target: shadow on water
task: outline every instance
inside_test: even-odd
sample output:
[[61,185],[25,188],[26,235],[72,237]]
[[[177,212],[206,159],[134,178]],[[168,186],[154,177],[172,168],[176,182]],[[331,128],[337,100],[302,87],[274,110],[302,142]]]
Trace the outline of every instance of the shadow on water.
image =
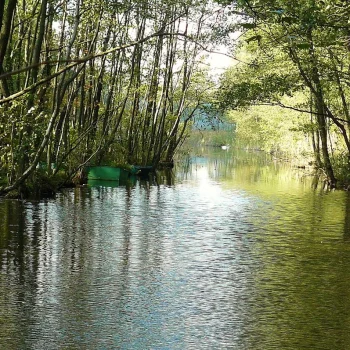
[[344,240],[350,243],[350,195],[347,195],[346,200],[345,211],[344,230]]
[[196,151],[196,155],[179,162],[174,170],[160,173],[148,180],[137,179],[118,185],[95,183],[85,187],[65,191],[54,200],[37,201],[0,200],[0,349],[52,349],[67,348],[102,349],[111,348],[134,349],[326,349],[346,349],[350,347],[350,326],[347,321],[350,313],[350,244],[350,195],[346,192],[326,192],[313,189],[312,178],[284,163],[276,163],[265,153],[203,148]]

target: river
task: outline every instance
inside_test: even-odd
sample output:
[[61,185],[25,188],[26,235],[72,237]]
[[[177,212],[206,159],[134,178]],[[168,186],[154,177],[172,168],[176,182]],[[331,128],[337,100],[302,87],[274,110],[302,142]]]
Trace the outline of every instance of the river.
[[350,197],[346,191],[325,192],[313,185],[313,178],[287,164],[274,162],[264,153],[214,149],[201,149],[186,162],[181,162],[172,176],[159,176],[157,181],[141,181],[114,187],[91,186],[63,191],[54,199],[38,201],[17,201],[0,199],[0,349],[210,349],[268,350],[273,349],[350,349]]

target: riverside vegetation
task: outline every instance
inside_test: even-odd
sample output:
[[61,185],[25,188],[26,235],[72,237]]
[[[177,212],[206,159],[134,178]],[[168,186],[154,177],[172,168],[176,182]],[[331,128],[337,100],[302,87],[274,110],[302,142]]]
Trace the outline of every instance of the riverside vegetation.
[[195,111],[208,99],[213,83],[203,62],[205,51],[217,41],[212,34],[216,23],[224,20],[225,15],[220,6],[201,1],[137,0],[133,1],[93,0],[88,2],[80,0],[11,0],[0,3],[0,127],[1,195],[15,191],[15,195],[27,195],[38,190],[53,191],[59,186],[72,181],[80,181],[82,171],[86,164],[133,164],[157,166],[161,162],[171,162],[175,152],[187,134],[187,128]]
[[[295,154],[311,158],[318,169],[322,169],[330,188],[349,182],[350,116],[348,101],[350,82],[349,75],[350,5],[345,1],[288,0],[221,0],[211,1],[135,0],[131,1],[95,0],[87,2],[80,0],[11,0],[0,3],[0,194],[22,196],[55,192],[60,186],[81,181],[85,164],[136,164],[157,166],[161,163],[171,163],[176,152],[188,135],[196,112],[209,104],[226,112],[237,124],[236,133],[254,146],[277,153],[293,149]],[[223,74],[219,83],[207,67],[206,54],[221,45],[234,57],[234,65]]]
[[[348,2],[337,0],[299,0],[295,1],[279,0],[239,0],[234,2],[222,0],[221,3],[228,5],[237,18],[237,26],[241,28],[241,36],[237,53],[244,63],[231,68],[223,76],[218,96],[219,102],[223,108],[230,108],[237,111],[232,114],[238,124],[237,131],[246,137],[249,132],[251,141],[262,143],[265,149],[307,156],[312,155],[312,164],[323,171],[328,186],[332,188],[349,183],[350,175],[350,148],[349,135],[350,129],[349,94],[350,80],[349,72],[350,28],[349,24],[350,6]],[[239,112],[249,108],[248,112]]]

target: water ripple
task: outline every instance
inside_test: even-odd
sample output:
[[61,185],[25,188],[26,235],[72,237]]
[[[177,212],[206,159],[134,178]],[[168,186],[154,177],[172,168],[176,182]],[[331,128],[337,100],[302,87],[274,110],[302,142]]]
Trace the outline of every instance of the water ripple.
[[68,191],[52,200],[38,202],[0,201],[0,214],[4,219],[0,224],[0,346],[9,349],[56,349],[60,348],[109,349],[342,349],[350,347],[348,315],[350,311],[349,282],[350,265],[348,237],[350,221],[346,214],[350,201],[346,193],[333,193],[325,195],[302,188],[297,193],[292,179],[284,191],[278,183],[275,190],[264,191],[269,181],[251,186],[258,176],[247,176],[247,182],[242,184],[239,169],[224,172],[233,176],[212,178],[206,166],[200,165],[190,178],[182,179],[174,186],[151,186],[138,183],[135,187],[85,188]]

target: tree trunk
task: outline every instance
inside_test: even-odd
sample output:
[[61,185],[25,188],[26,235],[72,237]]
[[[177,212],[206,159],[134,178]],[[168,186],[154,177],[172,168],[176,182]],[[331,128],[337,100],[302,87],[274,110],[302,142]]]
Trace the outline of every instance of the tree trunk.
[[[4,73],[4,61],[6,53],[9,43],[12,24],[13,19],[17,2],[17,0],[12,0],[8,2],[6,10],[4,10],[4,3],[0,7],[0,12],[2,6],[2,13],[3,11],[2,18],[0,36],[0,75]],[[10,95],[10,92],[7,81],[7,78],[2,78],[0,81],[0,87],[2,94],[6,97]],[[1,1],[4,2],[4,0]]]
[[315,98],[315,106],[316,118],[318,126],[321,143],[321,147],[323,159],[324,169],[329,181],[331,187],[335,187],[337,182],[334,173],[330,158],[328,147],[328,133],[326,119],[327,112],[329,111],[326,105],[324,100],[322,87],[317,66],[317,61],[314,53],[312,35],[311,31],[309,31],[310,49],[310,60],[312,67],[311,66],[310,78],[302,66],[299,58],[293,48],[290,48],[290,54],[291,58],[298,68],[300,73],[306,84],[309,87]]

